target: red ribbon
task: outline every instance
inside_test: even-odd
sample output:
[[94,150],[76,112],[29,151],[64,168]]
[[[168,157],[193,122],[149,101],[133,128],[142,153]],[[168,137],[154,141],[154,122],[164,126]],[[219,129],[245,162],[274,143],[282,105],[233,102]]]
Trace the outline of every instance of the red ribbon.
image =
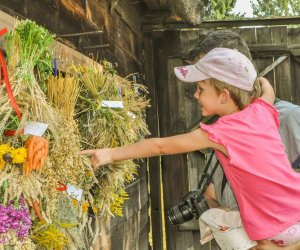
[[4,28],[0,30],[0,36],[4,35],[7,31],[7,30],[8,29]]
[[61,181],[58,181],[58,183],[60,187],[57,187],[56,190],[61,191],[66,191],[67,189],[67,185],[63,184]]
[[[0,52],[0,61],[1,65],[0,72],[0,77],[2,77],[2,69],[3,71],[3,75],[6,87],[10,101],[20,121],[22,117],[22,116],[17,103],[13,94],[9,80],[5,60],[3,55],[1,51]],[[16,131],[12,130],[9,130],[4,132],[5,135],[11,136],[16,134]],[[4,28],[0,30],[0,36],[4,35],[7,31],[7,30],[8,29]],[[23,134],[24,132],[24,130],[22,128],[19,132],[19,134]],[[2,78],[0,78],[1,82],[2,80]]]

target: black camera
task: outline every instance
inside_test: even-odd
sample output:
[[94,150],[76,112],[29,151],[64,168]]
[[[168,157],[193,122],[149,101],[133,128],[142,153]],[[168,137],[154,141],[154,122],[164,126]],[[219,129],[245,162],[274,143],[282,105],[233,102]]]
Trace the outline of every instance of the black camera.
[[208,171],[210,164],[212,160],[213,153],[212,152],[206,164],[199,183],[198,182],[198,187],[194,189],[187,194],[182,198],[183,202],[171,208],[168,213],[168,217],[170,221],[173,225],[177,225],[189,221],[193,219],[198,219],[201,215],[203,213],[209,209],[208,205],[204,197],[204,193],[210,183],[211,183],[213,174],[214,174],[219,164],[217,160],[209,175]]
[[168,213],[168,217],[172,224],[175,225],[181,224],[185,222],[189,221],[193,219],[198,219],[202,213],[208,210],[208,206],[203,195],[203,191],[199,189],[194,189],[187,194],[182,198],[183,202],[171,208],[169,212]]

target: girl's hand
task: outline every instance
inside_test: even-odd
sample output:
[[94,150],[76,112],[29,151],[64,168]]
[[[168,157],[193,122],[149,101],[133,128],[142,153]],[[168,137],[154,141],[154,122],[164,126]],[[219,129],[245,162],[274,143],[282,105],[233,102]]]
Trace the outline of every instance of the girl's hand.
[[78,154],[80,155],[84,155],[91,156],[90,161],[91,159],[91,163],[94,169],[95,170],[99,168],[99,167],[113,162],[112,157],[112,150],[114,149],[106,148],[104,149],[98,149],[84,150],[79,152]]
[[274,104],[275,96],[274,90],[270,83],[269,82],[266,78],[260,77],[262,78],[258,78],[259,81],[261,86],[261,98],[265,101],[271,104],[272,105]]

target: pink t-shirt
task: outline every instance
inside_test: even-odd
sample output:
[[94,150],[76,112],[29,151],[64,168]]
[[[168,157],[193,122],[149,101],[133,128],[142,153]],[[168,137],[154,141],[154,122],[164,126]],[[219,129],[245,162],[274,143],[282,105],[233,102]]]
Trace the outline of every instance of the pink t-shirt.
[[261,99],[258,99],[242,111],[226,116],[221,117],[218,121],[211,125],[200,124],[201,128],[209,133],[209,139],[224,146],[227,150],[229,157],[216,150],[216,154],[222,165],[227,178],[233,190],[238,203],[244,227],[247,232],[249,237],[253,240],[259,240],[268,238],[278,234],[300,220],[300,174],[295,172],[292,169],[284,150],[278,130],[279,126],[278,117],[278,113],[275,108]]

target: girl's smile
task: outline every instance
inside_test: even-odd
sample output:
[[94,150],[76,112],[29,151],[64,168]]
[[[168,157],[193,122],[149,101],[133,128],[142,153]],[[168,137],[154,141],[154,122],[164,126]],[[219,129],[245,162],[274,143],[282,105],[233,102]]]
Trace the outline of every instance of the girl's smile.
[[203,116],[208,116],[216,114],[219,114],[219,110],[218,105],[220,101],[219,100],[219,96],[216,92],[216,91],[211,85],[209,81],[210,80],[205,80],[196,83],[196,92],[195,90],[194,96],[197,100],[201,107],[201,111]]
[[197,100],[200,105],[202,114],[204,116],[218,115],[221,116],[228,115],[236,112],[240,110],[239,109],[234,102],[230,97],[230,92],[226,89],[221,90],[221,92],[217,92],[216,90],[211,83],[209,79],[206,80],[197,82],[196,85],[196,90],[194,94],[194,96]]

